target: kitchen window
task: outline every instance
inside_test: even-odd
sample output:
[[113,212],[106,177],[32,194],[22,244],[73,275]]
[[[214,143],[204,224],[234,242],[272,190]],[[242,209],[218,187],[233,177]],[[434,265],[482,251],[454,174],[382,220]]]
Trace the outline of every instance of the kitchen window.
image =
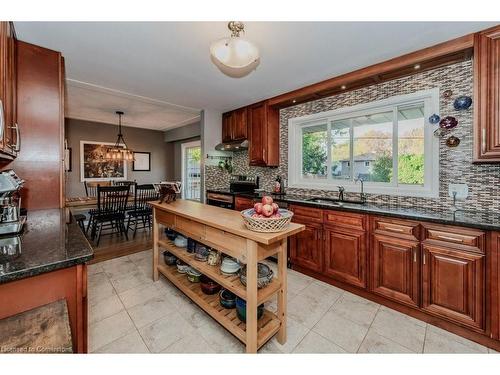
[[383,100],[302,117],[289,119],[289,187],[336,190],[340,184],[348,191],[360,191],[356,179],[364,179],[366,193],[432,197],[438,196],[439,143],[437,138],[433,136],[434,126],[428,123],[429,116],[439,111],[439,92],[437,88],[411,94],[392,97]]

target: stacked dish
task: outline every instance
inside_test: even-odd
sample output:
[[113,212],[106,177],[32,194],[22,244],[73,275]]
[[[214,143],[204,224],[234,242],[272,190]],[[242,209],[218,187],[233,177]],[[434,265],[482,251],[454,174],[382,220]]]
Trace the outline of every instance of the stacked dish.
[[163,254],[165,263],[170,266],[171,266],[175,265],[177,261],[177,257],[169,252],[168,251],[164,251]]
[[236,295],[226,289],[222,289],[219,294],[220,305],[225,308],[227,309],[231,309],[235,308],[236,304]]
[[197,283],[200,282],[200,277],[203,275],[198,271],[196,270],[191,267],[188,267],[187,272],[186,272],[188,280],[193,283]]
[[204,246],[200,244],[197,244],[194,259],[201,262],[206,262],[208,258],[209,250]]
[[201,286],[201,290],[206,294],[210,295],[218,293],[221,289],[221,286],[217,283],[208,277],[204,275],[201,275],[200,278]]
[[228,276],[231,275],[236,274],[240,269],[240,265],[237,260],[231,257],[225,257],[222,262],[221,265],[220,269],[222,273],[223,274]]
[[[238,297],[236,297],[236,310],[237,316],[242,322],[246,322],[246,301]],[[257,311],[257,319],[259,319],[263,316],[264,310],[264,304],[262,304],[258,306]]]
[[[272,281],[273,277],[273,272],[270,268],[270,267],[263,263],[258,263],[258,267],[257,276],[258,276],[257,283],[258,288],[263,288],[267,286]],[[246,286],[246,280],[247,282],[246,273],[246,265],[242,267],[240,274],[240,280],[243,285]]]
[[181,260],[180,259],[176,261],[177,271],[182,274],[186,273],[187,271],[190,267],[185,263]]
[[177,235],[174,241],[175,246],[180,247],[186,247],[187,245],[187,238],[181,235]]

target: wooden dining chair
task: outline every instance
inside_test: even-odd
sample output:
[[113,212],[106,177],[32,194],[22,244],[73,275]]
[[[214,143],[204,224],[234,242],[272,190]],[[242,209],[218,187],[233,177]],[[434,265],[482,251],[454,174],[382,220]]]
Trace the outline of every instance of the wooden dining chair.
[[[125,211],[129,194],[129,186],[97,186],[97,210],[93,217],[93,222],[91,230],[91,239],[97,241],[95,246],[99,246],[101,235],[108,235],[117,233],[124,234],[128,241],[128,235],[125,226]],[[103,230],[111,230],[107,233],[102,233]]]
[[90,182],[84,181],[85,192],[87,197],[97,197],[97,187],[100,186],[110,186],[112,185],[112,181],[94,181]]
[[[154,185],[152,184],[135,185],[134,208],[128,212],[127,231],[131,229],[131,225],[133,224],[133,236],[135,239],[137,229],[142,228],[151,228],[152,216],[152,209],[148,202],[154,201],[159,199],[159,194]],[[140,228],[138,224],[143,224]]]

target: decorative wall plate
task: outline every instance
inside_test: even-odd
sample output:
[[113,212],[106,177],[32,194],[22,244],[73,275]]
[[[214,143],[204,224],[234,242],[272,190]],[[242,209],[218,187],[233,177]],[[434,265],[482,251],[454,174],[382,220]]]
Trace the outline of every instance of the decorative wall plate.
[[447,99],[451,98],[451,97],[453,94],[452,90],[448,89],[449,90],[445,90],[442,95],[443,95],[443,97]]
[[429,123],[434,124],[435,124],[439,123],[440,119],[440,116],[436,114],[434,114],[430,116],[428,120],[429,120]]
[[437,128],[433,133],[435,137],[441,138],[442,137],[446,136],[450,131],[449,129],[441,128]]
[[469,96],[461,96],[457,98],[456,98],[453,104],[453,105],[456,110],[465,110],[467,109],[471,106],[472,102],[472,98]]
[[457,147],[460,143],[460,139],[454,136],[450,136],[446,141],[446,145],[449,147]]
[[446,116],[445,118],[441,119],[439,123],[440,127],[446,129],[450,129],[455,128],[458,124],[458,122],[456,118],[452,116]]

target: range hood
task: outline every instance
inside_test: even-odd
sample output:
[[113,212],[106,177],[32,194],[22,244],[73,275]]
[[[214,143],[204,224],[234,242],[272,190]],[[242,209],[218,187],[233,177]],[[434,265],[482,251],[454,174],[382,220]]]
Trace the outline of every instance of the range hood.
[[245,141],[240,141],[226,142],[220,143],[214,147],[218,151],[240,151],[247,150],[248,148],[248,140],[243,140]]

